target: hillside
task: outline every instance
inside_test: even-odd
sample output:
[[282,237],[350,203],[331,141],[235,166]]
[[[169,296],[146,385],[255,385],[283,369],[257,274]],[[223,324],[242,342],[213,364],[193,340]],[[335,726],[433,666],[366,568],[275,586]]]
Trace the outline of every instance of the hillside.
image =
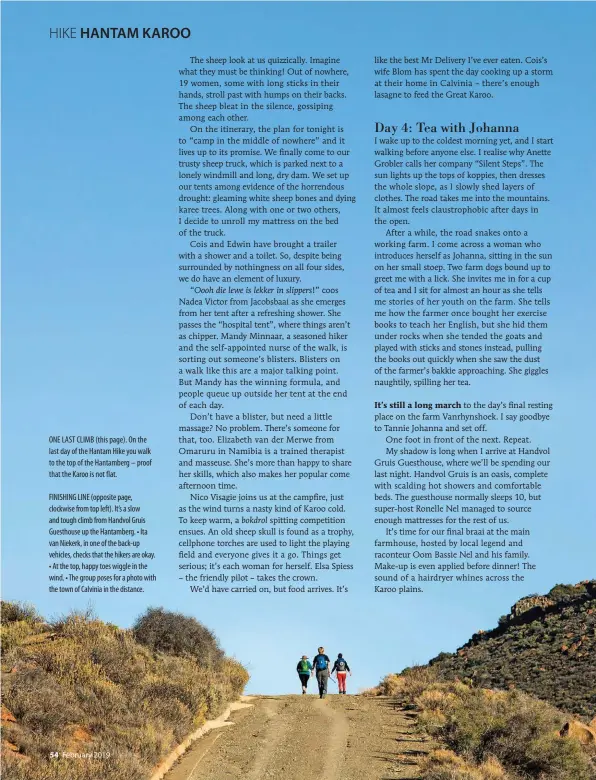
[[[442,653],[428,665],[387,676],[378,687],[361,695],[331,695],[322,701],[316,694],[254,697],[234,717],[234,726],[198,740],[167,776],[167,780],[192,780],[200,763],[200,776],[215,780],[244,777],[254,780],[387,780],[388,776],[424,780],[596,780],[596,717],[588,724],[596,710],[595,650],[596,580],[573,586],[557,586],[544,596],[530,596],[517,602],[494,630],[478,633],[454,654]],[[89,614],[74,612],[48,625],[30,606],[2,603],[2,778],[8,780],[146,780],[165,755],[208,719],[216,718],[243,690],[249,675],[238,662],[226,656],[213,633],[194,618],[153,608],[141,615],[131,629],[122,630]],[[582,716],[582,722],[568,716],[571,711]]]
[[509,614],[502,617],[495,629],[474,634],[470,640],[453,654],[442,653],[429,662],[442,680],[469,679],[477,687],[506,689],[513,686],[550,703],[562,710],[589,718],[596,714],[596,579],[574,585],[557,585],[545,596],[532,596],[522,599],[513,605]]
[[596,780],[596,719],[589,725],[573,719],[550,704],[518,689],[502,690],[475,687],[468,681],[439,681],[437,664],[407,668],[401,675],[388,675],[370,694],[392,700],[394,706],[410,712],[419,730],[433,739],[435,748],[421,760],[419,777],[424,780]]
[[164,756],[207,719],[216,717],[244,690],[249,674],[236,660],[226,657],[212,632],[193,618],[159,609],[149,609],[129,631],[96,619],[92,614],[73,613],[48,625],[31,607],[6,602],[2,603],[2,777],[6,780],[99,780],[145,780]]

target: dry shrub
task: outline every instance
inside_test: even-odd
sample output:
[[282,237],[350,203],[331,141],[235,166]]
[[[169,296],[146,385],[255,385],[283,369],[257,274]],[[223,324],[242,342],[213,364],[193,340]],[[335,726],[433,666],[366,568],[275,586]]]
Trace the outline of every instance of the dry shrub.
[[505,780],[506,778],[511,776],[506,773],[501,763],[495,757],[490,757],[479,766],[482,780]]
[[[101,622],[89,610],[70,613],[53,622],[54,635],[44,641],[27,644],[14,644],[11,651],[14,668],[3,679],[3,700],[18,722],[7,724],[4,737],[17,746],[18,751],[7,751],[3,767],[3,780],[142,780],[167,753],[207,719],[219,715],[229,702],[237,698],[248,681],[248,673],[237,660],[225,657],[212,633],[197,621],[183,617],[173,632],[169,646],[179,648],[180,655],[164,653],[160,648],[168,644],[159,633],[166,625],[173,626],[171,613],[152,614],[149,624],[153,633],[143,634],[148,646],[136,642],[134,633]],[[49,759],[50,751],[71,751],[75,733],[85,733],[85,744],[76,748],[80,752],[109,752],[111,758],[102,760]],[[34,625],[20,619],[5,623],[7,627]],[[194,636],[199,640],[193,652],[190,644]],[[148,630],[148,624],[141,619],[136,623]]]
[[25,668],[7,676],[3,684],[3,703],[13,714],[18,722],[22,724],[35,734],[49,735],[54,733],[69,722],[73,722],[82,714],[73,691],[61,685],[59,681],[40,668]]
[[59,639],[43,644],[31,651],[28,655],[34,659],[36,666],[42,669],[55,680],[70,686],[88,686],[95,680],[103,676],[101,667],[95,665],[89,653],[89,648],[86,648],[79,643],[74,643],[66,639]]
[[32,632],[31,628],[31,624],[26,621],[13,621],[15,622],[2,623],[0,627],[0,647],[5,661],[8,662],[8,653],[23,642],[23,640],[30,636]]
[[61,758],[55,759],[50,762],[39,758],[27,760],[17,754],[5,756],[3,762],[2,780],[146,780],[147,772],[139,763],[133,755],[128,755],[113,757],[113,752],[110,758],[102,760],[67,758]]
[[234,658],[225,658],[221,666],[221,671],[222,677],[230,687],[230,689],[234,696],[239,695],[244,689],[249,679],[249,675],[245,667],[239,661]]
[[374,695],[397,696],[404,700],[412,701],[437,680],[437,676],[432,667],[424,666],[414,666],[406,669],[400,674],[390,674],[384,677],[377,687],[365,692],[366,695]]
[[416,703],[422,710],[427,709],[445,708],[448,704],[448,700],[454,698],[455,694],[444,687],[438,686],[433,686],[422,692],[416,700]]
[[94,608],[90,605],[82,609],[75,609],[51,619],[51,625],[54,630],[66,636],[70,636],[71,632],[84,631],[89,624],[97,619]]
[[28,638],[43,632],[48,627],[32,605],[21,602],[13,602],[1,601],[0,606],[0,648],[2,652],[4,662],[10,665],[12,658],[10,652]]
[[[421,722],[430,733],[438,737],[459,756],[463,756],[474,767],[480,767],[487,761],[497,759],[514,777],[535,778],[539,780],[594,780],[596,776],[588,756],[577,742],[561,738],[557,733],[565,717],[553,707],[518,691],[496,692],[475,689],[459,684],[445,686],[444,696],[440,695],[441,685],[419,696],[417,702],[422,707]],[[435,775],[428,776],[435,780]]]
[[432,709],[425,709],[419,714],[417,724],[420,729],[429,733],[433,734],[446,725],[447,721],[446,715],[439,708],[434,708]]
[[394,696],[401,692],[401,679],[399,675],[395,674],[389,674],[381,680],[377,689],[374,689],[377,695],[381,695]]
[[413,666],[403,671],[400,677],[401,681],[401,690],[404,697],[412,701],[419,696],[437,680],[437,676],[435,671],[432,667],[426,666]]
[[427,757],[422,766],[424,780],[513,780],[512,776],[507,774],[496,758],[490,757],[480,765],[473,765],[450,750],[436,750]]
[[382,695],[380,691],[380,686],[382,683],[377,687],[369,688],[359,688],[357,694],[365,698],[373,698]]
[[43,618],[39,614],[34,606],[25,602],[16,602],[0,601],[0,621],[3,625],[15,622],[25,622],[31,625],[44,624]]
[[143,615],[138,618],[133,628],[133,633],[136,641],[148,647],[152,650],[179,656],[188,655],[197,659],[202,666],[211,666],[215,665],[223,660],[224,654],[214,634],[196,619],[182,614],[165,610],[161,608],[149,608]]

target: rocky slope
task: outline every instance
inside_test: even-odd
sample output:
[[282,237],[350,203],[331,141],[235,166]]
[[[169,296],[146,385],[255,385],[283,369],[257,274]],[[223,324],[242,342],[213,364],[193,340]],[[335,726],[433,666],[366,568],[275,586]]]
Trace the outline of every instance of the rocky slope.
[[510,613],[500,619],[498,627],[489,631],[476,633],[465,645],[452,654],[443,652],[429,663],[443,680],[471,679],[475,685],[486,688],[502,688],[515,687],[553,704],[562,710],[590,718],[596,714],[596,579],[573,585],[557,585],[546,595],[523,598],[512,606]]

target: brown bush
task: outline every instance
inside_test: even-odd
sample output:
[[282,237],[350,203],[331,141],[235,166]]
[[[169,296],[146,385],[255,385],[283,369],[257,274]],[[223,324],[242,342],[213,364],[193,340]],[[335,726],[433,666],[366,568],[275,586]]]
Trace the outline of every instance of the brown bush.
[[[473,688],[459,683],[448,685],[437,684],[416,699],[421,709],[421,722],[430,733],[439,738],[458,756],[463,757],[472,767],[481,768],[487,761],[496,759],[514,777],[535,778],[539,780],[594,780],[596,774],[588,756],[577,741],[560,738],[558,731],[564,721],[564,715],[551,706],[518,691],[496,692]],[[440,777],[436,773],[427,775],[434,780]]]
[[412,701],[438,679],[434,669],[428,666],[414,666],[406,669],[400,674],[389,674],[382,679],[377,687],[365,692],[368,695],[376,695],[397,696],[404,700]]
[[165,610],[161,608],[150,608],[138,618],[133,628],[133,634],[137,642],[141,643],[152,650],[179,656],[188,655],[197,659],[202,666],[212,666],[223,660],[224,654],[214,634],[196,619],[182,614]]
[[434,669],[428,666],[414,666],[404,670],[400,676],[401,684],[401,690],[404,697],[412,701],[437,680],[437,676]]
[[[16,619],[5,624],[8,628],[20,626],[19,641],[13,643],[10,651],[11,671],[3,676],[3,702],[16,720],[5,723],[4,736],[16,749],[7,750],[3,763],[3,778],[14,780],[142,780],[165,755],[206,719],[220,714],[227,704],[238,697],[248,680],[248,673],[236,660],[225,657],[211,632],[192,619],[183,619],[174,640],[183,655],[164,654],[156,645],[148,647],[137,642],[133,633],[101,622],[88,610],[63,616],[53,622],[54,634],[34,643],[26,641],[26,625],[31,635],[39,624]],[[110,758],[102,760],[48,759],[51,751],[71,751],[76,742],[81,752],[110,752]],[[188,652],[188,643],[193,635],[201,640],[194,653]],[[84,743],[74,737],[85,734]]]
[[507,774],[497,759],[491,757],[480,765],[474,765],[469,763],[464,759],[451,751],[445,749],[433,751],[422,764],[423,777],[427,780],[513,780],[512,776]]
[[31,625],[39,624],[44,622],[34,606],[25,602],[16,602],[0,601],[0,621],[3,625],[15,622],[25,622]]
[[401,677],[396,674],[390,674],[383,678],[376,689],[373,689],[377,695],[396,696],[401,690]]

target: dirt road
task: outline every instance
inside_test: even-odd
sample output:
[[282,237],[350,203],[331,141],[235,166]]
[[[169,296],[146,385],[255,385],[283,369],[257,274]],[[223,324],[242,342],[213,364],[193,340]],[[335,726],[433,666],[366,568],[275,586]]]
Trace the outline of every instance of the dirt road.
[[401,709],[390,698],[329,695],[324,701],[313,695],[301,696],[251,697],[252,706],[234,713],[231,718],[234,724],[213,732],[197,741],[166,777],[166,780],[311,780],[413,780],[419,777],[418,766],[420,758],[430,750],[430,743],[415,732],[413,715]]

